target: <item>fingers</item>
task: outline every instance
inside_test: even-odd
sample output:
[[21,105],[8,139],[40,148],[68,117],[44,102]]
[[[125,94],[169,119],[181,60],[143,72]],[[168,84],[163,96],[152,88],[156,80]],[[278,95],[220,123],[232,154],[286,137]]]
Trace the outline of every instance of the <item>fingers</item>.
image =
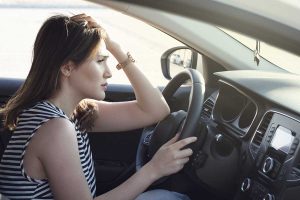
[[179,136],[179,133],[176,134],[176,135],[163,145],[164,146],[168,146],[174,143],[178,140]]
[[188,157],[192,155],[193,153],[192,149],[188,148],[188,149],[181,150],[179,151],[174,155],[176,159],[180,159]]
[[85,13],[80,13],[82,14],[78,14],[71,17],[73,19],[77,19],[75,18],[79,19],[77,18],[83,18],[87,16]]
[[157,173],[163,176],[169,175],[177,172],[180,171],[189,160],[189,158],[193,153],[192,149],[189,148],[183,149],[182,148],[187,145],[191,143],[196,141],[197,137],[191,137],[183,139],[184,140],[177,141],[179,137],[179,134],[177,134],[162,146],[156,153],[151,160],[152,165],[157,169]]
[[176,142],[177,143],[172,144],[172,147],[176,149],[181,149],[187,145],[192,143],[196,141],[197,139],[197,137],[189,137],[187,138],[186,138]]
[[176,167],[175,168],[177,172],[180,171],[189,160],[189,158],[187,157],[185,158],[176,160]]
[[101,26],[95,21],[88,21],[89,26],[93,28],[101,28]]
[[177,160],[177,163],[178,165],[183,167],[189,160],[189,158],[187,157],[182,159]]
[[95,19],[90,16],[89,16],[84,13],[76,15],[75,15],[70,18],[75,21],[78,20],[84,20],[88,23],[89,27],[94,28],[101,28],[101,27],[97,22]]

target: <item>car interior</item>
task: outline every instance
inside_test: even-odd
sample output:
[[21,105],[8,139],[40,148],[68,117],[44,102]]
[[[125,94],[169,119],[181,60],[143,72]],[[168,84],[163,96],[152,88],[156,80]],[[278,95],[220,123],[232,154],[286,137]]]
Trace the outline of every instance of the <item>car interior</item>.
[[[143,166],[154,154],[161,145],[180,130],[182,138],[194,135],[198,137],[197,142],[191,146],[194,152],[189,162],[182,171],[174,175],[160,179],[149,188],[162,188],[188,194],[192,200],[200,199],[223,200],[235,199],[248,200],[273,200],[277,199],[292,200],[299,199],[300,189],[300,106],[299,102],[300,88],[299,76],[282,70],[274,72],[259,70],[229,70],[222,64],[194,48],[186,47],[168,49],[161,57],[162,74],[171,81],[166,86],[160,88],[170,107],[171,113],[167,118],[157,124],[139,129],[122,132],[89,134],[96,172],[97,195],[104,193],[112,189],[124,181]],[[110,84],[107,89],[105,101],[113,102],[135,100],[132,86],[121,84]],[[15,78],[0,78],[0,104],[4,105],[22,84],[25,79]],[[173,64],[179,64],[172,54],[180,49],[189,49],[192,53],[189,66],[172,78],[170,73]],[[0,152],[2,156],[11,133],[1,127],[0,132]],[[197,68],[197,62],[201,59],[203,68],[201,74]],[[201,53],[201,57],[196,55]]]
[[[297,104],[295,96],[299,96],[300,83],[296,81],[299,77],[295,75],[266,72],[246,71],[222,71],[221,66],[207,68],[208,73],[211,77],[205,85],[205,93],[202,100],[203,105],[200,112],[193,106],[192,111],[197,111],[192,117],[192,124],[196,124],[192,133],[201,138],[193,148],[195,152],[189,164],[178,174],[154,184],[153,188],[164,188],[187,193],[195,200],[203,197],[211,199],[263,199],[265,195],[275,196],[279,199],[296,199],[295,194],[299,193],[300,169],[300,155],[298,145],[300,137],[300,119],[294,109]],[[128,133],[94,133],[89,135],[94,158],[97,180],[97,193],[101,194],[115,187],[135,172],[136,168],[136,154],[139,144],[144,145],[145,132],[149,133],[150,127],[143,129],[133,130]],[[174,116],[178,121],[166,121],[166,125],[171,123],[171,128],[163,129],[170,135],[161,139],[151,140],[156,147],[149,148],[143,151],[154,151],[177,131],[183,120],[187,120],[186,113],[190,114],[189,97],[194,97],[199,103],[202,93],[196,92],[190,96],[192,85],[190,83],[189,86],[172,88],[172,94],[167,99],[173,114],[182,111],[186,114],[182,117],[178,115]],[[108,89],[106,101],[116,102],[134,99],[133,89],[129,86],[111,84]],[[0,78],[1,103],[4,104],[24,81],[20,79]],[[10,135],[9,131],[1,128],[1,152],[2,154]],[[190,76],[185,76],[181,82],[185,81]],[[143,134],[142,143],[140,138]]]

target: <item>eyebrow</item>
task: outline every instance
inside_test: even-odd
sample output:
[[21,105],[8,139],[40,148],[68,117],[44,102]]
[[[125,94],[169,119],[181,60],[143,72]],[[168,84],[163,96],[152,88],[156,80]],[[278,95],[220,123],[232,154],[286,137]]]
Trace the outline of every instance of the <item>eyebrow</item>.
[[109,57],[109,55],[104,55],[98,54],[96,55],[98,59],[100,57],[107,58]]

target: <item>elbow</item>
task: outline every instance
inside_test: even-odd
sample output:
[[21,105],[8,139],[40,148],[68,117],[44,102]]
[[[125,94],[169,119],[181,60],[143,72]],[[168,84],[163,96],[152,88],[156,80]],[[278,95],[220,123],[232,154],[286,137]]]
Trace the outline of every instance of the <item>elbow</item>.
[[164,106],[163,118],[164,118],[170,114],[170,109],[167,103],[166,104],[165,108]]
[[160,121],[162,120],[170,114],[170,109],[167,103],[166,102],[163,104],[164,105],[160,107],[157,112],[158,112],[157,116],[157,120]]

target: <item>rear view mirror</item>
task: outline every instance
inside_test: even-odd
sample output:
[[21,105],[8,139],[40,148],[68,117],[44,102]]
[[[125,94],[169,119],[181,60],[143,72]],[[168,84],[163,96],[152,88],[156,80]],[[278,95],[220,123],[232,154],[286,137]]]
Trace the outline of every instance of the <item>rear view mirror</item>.
[[169,57],[170,63],[169,61],[170,76],[173,77],[177,74],[182,71],[186,68],[190,68],[191,64],[192,54],[191,50],[187,49],[179,49],[170,54]]
[[161,60],[161,65],[163,74],[165,78],[170,79],[174,77],[177,74],[182,71],[186,68],[196,68],[197,60],[197,53],[193,51],[187,47],[176,47],[168,50],[162,55]]

